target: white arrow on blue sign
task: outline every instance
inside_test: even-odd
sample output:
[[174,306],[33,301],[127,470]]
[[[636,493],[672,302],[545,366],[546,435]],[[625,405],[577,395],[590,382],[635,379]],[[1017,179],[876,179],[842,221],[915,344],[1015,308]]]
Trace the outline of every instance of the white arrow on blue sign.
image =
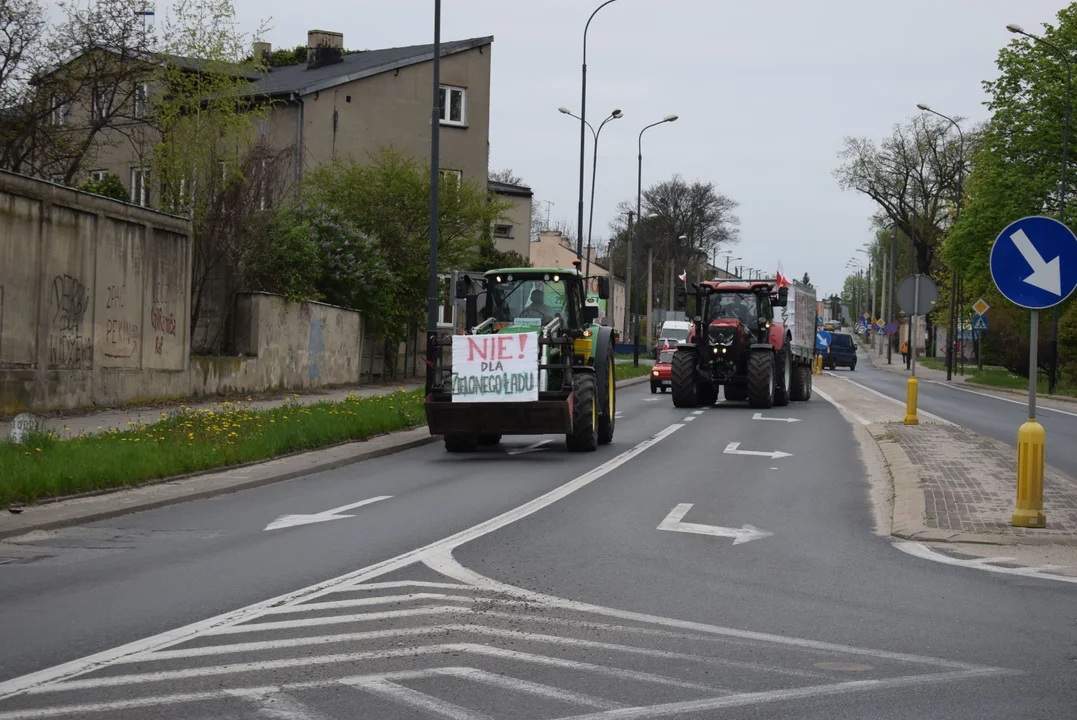
[[993,280],[1001,293],[1009,300],[1022,307],[1039,310],[1052,307],[1062,302],[1077,288],[1077,236],[1067,227],[1056,219],[1040,216],[1029,216],[1011,223],[995,240],[990,254],[990,265]]
[[818,350],[823,351],[827,350],[831,342],[831,334],[826,331],[818,331],[816,334],[816,340],[815,349]]

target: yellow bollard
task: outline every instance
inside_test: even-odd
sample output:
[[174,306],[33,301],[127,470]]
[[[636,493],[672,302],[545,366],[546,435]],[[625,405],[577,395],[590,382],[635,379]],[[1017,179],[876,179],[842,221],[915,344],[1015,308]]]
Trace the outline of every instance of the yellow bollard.
[[1045,457],[1045,431],[1037,421],[1030,419],[1018,429],[1017,487],[1016,509],[1012,516],[1011,525],[1019,527],[1040,528],[1045,527],[1046,519],[1043,510],[1043,488]]
[[911,376],[908,381],[907,386],[907,394],[906,415],[904,419],[904,424],[909,425],[918,425],[917,408],[918,381],[915,376]]
[[814,375],[822,375],[823,363],[823,358],[820,354],[815,357],[814,370]]

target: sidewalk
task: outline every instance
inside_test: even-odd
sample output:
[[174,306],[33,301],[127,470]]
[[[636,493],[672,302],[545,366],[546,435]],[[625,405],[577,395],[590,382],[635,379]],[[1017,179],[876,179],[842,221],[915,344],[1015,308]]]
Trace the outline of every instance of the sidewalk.
[[[256,399],[249,397],[239,399],[193,402],[189,400],[165,401],[152,405],[132,406],[94,411],[76,410],[38,415],[44,420],[46,428],[65,439],[83,434],[88,435],[114,430],[126,430],[141,424],[152,424],[177,411],[236,409],[238,408],[260,410],[275,408],[290,402],[305,405],[327,402],[332,403],[341,402],[350,395],[357,397],[368,397],[387,394],[403,390],[408,391],[423,387],[417,382],[360,385],[308,391],[301,393],[284,393],[262,394]],[[0,439],[9,437],[12,426],[11,418],[0,420]]]
[[842,375],[815,378],[818,389],[856,423],[867,430],[881,454],[889,474],[890,486],[875,496],[891,498],[889,534],[911,540],[956,543],[995,544],[1054,544],[1077,546],[1077,480],[1048,466],[1045,475],[1045,509],[1048,527],[1041,529],[1016,528],[1010,524],[1016,493],[1016,449],[925,413],[919,413],[920,425],[904,425],[904,402],[863,391],[863,386],[854,385],[855,377]]

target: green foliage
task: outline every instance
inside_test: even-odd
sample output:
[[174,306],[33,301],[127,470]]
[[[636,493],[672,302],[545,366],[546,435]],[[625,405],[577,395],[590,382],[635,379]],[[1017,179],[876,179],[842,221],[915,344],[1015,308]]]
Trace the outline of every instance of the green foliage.
[[[363,233],[375,239],[385,261],[384,267],[391,280],[382,289],[378,305],[370,310],[370,318],[377,332],[393,342],[402,340],[408,323],[422,318],[425,311],[429,245],[428,228],[429,187],[429,167],[391,148],[384,148],[372,154],[368,163],[339,159],[318,168],[309,175],[306,187],[307,197],[311,202],[339,210],[341,217]],[[487,198],[486,187],[469,180],[458,182],[446,175],[439,185],[439,272],[471,266],[477,259],[484,240],[489,238],[494,223],[509,206]]]
[[0,440],[0,507],[14,501],[25,502],[95,490],[137,485],[149,480],[264,459],[298,451],[311,450],[341,442],[354,441],[426,423],[422,391],[402,392],[366,398],[349,397],[341,402],[302,406],[292,403],[264,411],[226,402],[210,410],[184,409],[153,424],[143,425],[125,432],[114,431],[64,440],[50,434],[29,437],[22,446]]
[[119,176],[114,173],[108,173],[100,179],[96,179],[92,177],[88,177],[79,185],[77,189],[83,191],[99,195],[121,201],[128,201],[130,197]]
[[501,268],[510,268],[531,267],[532,265],[529,258],[525,258],[515,251],[501,251],[497,249],[495,244],[490,238],[484,238],[481,242],[477,261],[472,263],[471,269],[480,272]]

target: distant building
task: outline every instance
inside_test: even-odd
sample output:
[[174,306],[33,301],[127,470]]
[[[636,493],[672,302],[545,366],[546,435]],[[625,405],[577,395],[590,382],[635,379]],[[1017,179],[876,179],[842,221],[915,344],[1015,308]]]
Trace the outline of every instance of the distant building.
[[494,233],[495,248],[503,252],[515,251],[525,259],[530,257],[530,244],[533,192],[528,186],[488,180],[488,189],[502,199],[512,203],[512,207],[495,226]]
[[[570,268],[576,257],[575,248],[571,240],[558,231],[541,231],[537,242],[530,243],[530,261],[534,267],[556,267]],[[623,281],[611,275],[608,269],[598,264],[595,257],[591,257],[590,272],[592,276],[611,276],[611,298],[607,301],[598,301],[604,323],[614,327],[623,337],[625,328],[625,285]],[[597,283],[592,283],[589,289],[589,298],[597,298]],[[586,258],[580,270],[587,271]]]

